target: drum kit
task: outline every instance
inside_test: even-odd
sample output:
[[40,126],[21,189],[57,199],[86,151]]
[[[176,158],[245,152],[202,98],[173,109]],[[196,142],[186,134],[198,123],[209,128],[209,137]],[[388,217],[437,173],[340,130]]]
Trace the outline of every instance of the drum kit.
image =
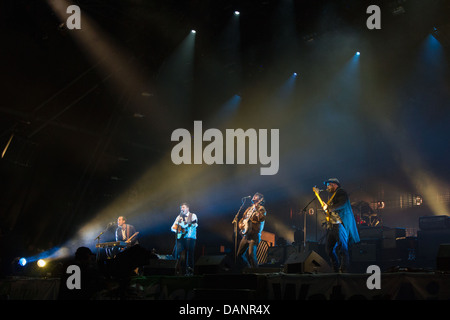
[[380,215],[379,210],[383,208],[383,203],[379,202],[372,204],[367,203],[369,202],[363,201],[358,201],[360,202],[355,202],[351,204],[357,225],[371,227],[376,227],[382,225],[382,220]]

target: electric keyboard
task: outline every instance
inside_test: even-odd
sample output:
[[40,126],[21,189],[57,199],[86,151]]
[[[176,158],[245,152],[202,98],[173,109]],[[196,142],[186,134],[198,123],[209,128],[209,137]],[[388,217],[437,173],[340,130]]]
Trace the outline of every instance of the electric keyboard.
[[114,247],[125,247],[129,244],[123,241],[112,241],[114,242],[110,242],[100,243],[96,244],[96,248]]

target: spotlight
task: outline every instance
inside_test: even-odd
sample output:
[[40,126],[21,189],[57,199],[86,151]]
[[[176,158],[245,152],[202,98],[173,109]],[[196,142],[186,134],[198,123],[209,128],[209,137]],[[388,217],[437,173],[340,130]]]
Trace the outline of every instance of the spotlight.
[[37,265],[42,268],[43,267],[45,267],[46,263],[43,259],[39,259],[37,262]]
[[357,50],[356,55],[359,56],[360,54],[359,50],[358,52]]
[[196,30],[191,30],[191,33],[194,34],[196,33]]
[[298,74],[295,72],[293,74],[294,77],[297,77]]
[[240,14],[240,12],[239,11],[235,11],[234,14],[235,16],[239,16]]
[[18,264],[19,262],[19,265],[23,267],[27,264],[27,260],[24,258],[20,258]]

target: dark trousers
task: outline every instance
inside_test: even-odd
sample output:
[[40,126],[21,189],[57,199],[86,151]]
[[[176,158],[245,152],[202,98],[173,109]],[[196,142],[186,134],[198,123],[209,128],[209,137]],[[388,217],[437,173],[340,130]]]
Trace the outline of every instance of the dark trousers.
[[257,248],[259,243],[259,239],[244,236],[241,240],[238,248],[237,255],[240,259],[243,264],[247,267],[257,268],[258,267],[257,256]]
[[327,233],[327,239],[326,246],[327,252],[332,264],[332,266],[335,272],[346,272],[349,265],[348,233],[342,224],[333,224],[331,228]]
[[186,274],[192,273],[194,269],[194,263],[195,249],[196,239],[188,238],[182,238],[177,240],[173,255],[179,262],[180,263],[181,262],[180,258],[183,251],[185,251],[185,261],[183,265],[185,267],[184,269]]

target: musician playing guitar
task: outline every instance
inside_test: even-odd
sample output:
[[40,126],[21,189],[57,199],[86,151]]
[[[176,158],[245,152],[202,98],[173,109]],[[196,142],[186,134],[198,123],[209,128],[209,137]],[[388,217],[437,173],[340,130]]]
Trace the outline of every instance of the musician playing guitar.
[[175,220],[170,230],[176,234],[176,243],[174,248],[173,255],[179,262],[179,266],[181,266],[180,260],[182,252],[185,251],[185,255],[184,272],[185,275],[192,275],[194,271],[194,257],[195,251],[196,237],[198,222],[196,214],[189,211],[189,205],[186,203],[182,203],[180,206],[180,213]]
[[320,197],[318,188],[313,189],[321,204],[326,214],[327,220],[327,233],[326,248],[335,272],[347,272],[349,264],[349,245],[359,242],[360,240],[356,224],[348,194],[341,186],[339,180],[335,178],[331,178],[324,182],[327,191],[330,195],[329,200],[325,203]]
[[129,247],[133,245],[138,244],[137,235],[138,234],[136,231],[134,226],[129,224],[126,224],[126,218],[122,216],[119,216],[117,222],[118,226],[116,230],[115,235],[116,241],[123,241],[127,243]]
[[252,199],[252,205],[247,208],[239,222],[239,227],[241,235],[243,236],[239,244],[237,252],[237,256],[244,265],[244,267],[258,268],[258,265],[256,253],[257,253],[257,248],[261,238],[261,233],[264,227],[266,215],[266,211],[262,204],[264,203],[264,199],[263,195],[256,192]]
[[134,225],[126,224],[126,218],[123,216],[119,216],[117,220],[117,227],[115,231],[115,241],[118,243],[124,243],[127,245],[125,246],[120,245],[111,247],[107,246],[105,248],[107,257],[110,259],[115,258],[118,253],[136,244],[138,244],[138,240],[137,236],[140,232],[136,232]]

